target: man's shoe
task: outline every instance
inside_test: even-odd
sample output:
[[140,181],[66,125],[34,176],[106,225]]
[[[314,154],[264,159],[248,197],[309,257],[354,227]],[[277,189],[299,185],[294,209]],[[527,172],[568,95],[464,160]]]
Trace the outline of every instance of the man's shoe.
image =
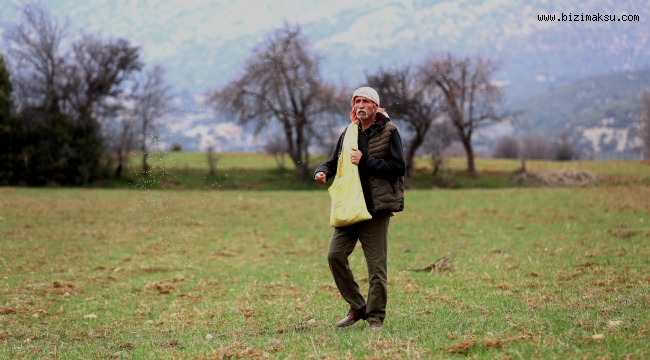
[[366,310],[365,307],[358,310],[350,309],[350,310],[347,316],[338,322],[336,326],[340,328],[350,326],[356,323],[357,321],[365,319],[365,314]]
[[369,322],[369,330],[374,331],[379,331],[383,330],[383,326],[380,322],[372,320],[370,321]]

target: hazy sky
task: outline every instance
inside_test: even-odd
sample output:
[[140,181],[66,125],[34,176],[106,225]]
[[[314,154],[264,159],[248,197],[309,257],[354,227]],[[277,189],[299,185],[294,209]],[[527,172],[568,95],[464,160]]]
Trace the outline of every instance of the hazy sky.
[[[648,6],[639,1],[590,0],[586,1],[564,0],[549,1],[481,0],[392,1],[388,0],[266,1],[147,0],[50,0],[44,2],[58,19],[69,19],[70,29],[98,33],[106,37],[123,37],[143,47],[142,57],[148,64],[161,63],[166,67],[172,80],[180,87],[199,94],[203,88],[227,81],[238,70],[252,47],[261,41],[269,30],[282,26],[285,21],[301,24],[314,49],[325,54],[330,61],[324,64],[325,76],[336,78],[340,72],[358,82],[364,71],[372,71],[379,65],[393,65],[397,61],[416,61],[432,51],[451,51],[455,53],[486,53],[502,57],[509,51],[519,51],[528,47],[536,51],[563,41],[564,30],[594,28],[609,34],[622,33],[620,37],[604,40],[612,44],[627,42],[626,29],[647,27]],[[550,23],[536,21],[539,13],[600,12],[633,13],[642,14],[642,22],[633,24],[611,23]],[[20,20],[20,10],[27,0],[0,0],[0,22],[7,24]],[[573,51],[570,45],[563,48],[564,53]],[[551,34],[540,42],[538,37],[547,34]]]
[[[223,83],[230,76],[229,72],[238,67],[232,62],[241,62],[253,46],[263,39],[267,31],[282,26],[285,21],[302,24],[315,49],[331,57],[338,56],[356,62],[360,73],[381,64],[378,50],[392,50],[401,45],[422,44],[411,48],[402,58],[408,60],[425,55],[433,43],[438,48],[453,46],[469,28],[481,29],[482,34],[493,32],[496,39],[508,35],[523,35],[542,25],[532,22],[533,9],[514,0],[470,1],[387,1],[383,0],[271,1],[141,0],[52,0],[44,2],[58,19],[68,19],[71,29],[97,33],[107,37],[123,37],[143,46],[143,59],[147,62],[161,62],[179,78],[175,81],[182,83],[191,72],[182,72],[182,68],[192,68],[191,76],[196,78],[192,85],[201,87],[200,77]],[[6,24],[20,20],[20,9],[27,1],[3,0],[0,4],[0,21]],[[492,20],[480,18],[495,9],[503,9],[504,14],[510,9],[518,9],[518,15],[496,27]],[[471,38],[462,40],[465,45],[472,46]],[[478,38],[475,46],[483,46]],[[221,73],[217,79],[214,73]]]

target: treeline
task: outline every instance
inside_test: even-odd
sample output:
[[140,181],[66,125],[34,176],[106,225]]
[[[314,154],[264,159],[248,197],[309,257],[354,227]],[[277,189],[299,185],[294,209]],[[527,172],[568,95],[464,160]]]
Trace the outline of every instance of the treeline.
[[492,154],[492,158],[544,160],[549,160],[564,161],[580,159],[581,155],[580,151],[575,147],[573,142],[567,135],[563,135],[554,140],[548,140],[539,136],[527,135],[518,140],[514,137],[506,136],[502,137],[494,146]]
[[148,146],[155,134],[155,124],[168,104],[170,87],[165,84],[163,68],[157,67],[147,70],[141,58],[141,49],[125,39],[107,39],[91,34],[80,34],[73,39],[68,28],[51,15],[45,7],[37,4],[24,6],[20,23],[5,27],[4,37],[8,50],[6,56],[0,56],[0,185],[16,184],[39,185],[53,184],[76,185],[87,184],[108,176],[121,176],[129,151],[139,148],[144,153],[143,172],[147,171],[146,157]]
[[[227,85],[209,92],[208,96],[218,115],[224,114],[237,120],[241,125],[254,124],[257,134],[267,128],[269,135],[265,149],[281,157],[286,153],[296,167],[298,180],[310,179],[310,151],[315,147],[331,151],[339,135],[340,125],[349,120],[350,98],[355,86],[327,83],[320,73],[320,65],[325,57],[311,49],[307,38],[298,25],[285,24],[283,28],[275,29],[269,33],[266,40],[256,46],[245,63],[240,75],[230,81]],[[493,78],[501,66],[501,62],[479,56],[461,57],[448,53],[430,56],[419,63],[379,69],[373,73],[366,73],[364,84],[375,88],[379,93],[381,104],[404,133],[405,157],[408,177],[413,175],[413,163],[416,153],[424,151],[432,155],[432,159],[439,162],[443,152],[453,141],[460,141],[467,156],[467,171],[474,176],[476,172],[472,141],[477,129],[489,122],[514,119],[518,115],[503,108],[503,91]]]
[[[79,34],[75,37],[41,5],[28,4],[24,8],[21,22],[5,27],[6,57],[0,56],[0,184],[23,184],[34,185],[55,184],[78,185],[90,183],[109,176],[121,177],[130,152],[137,149],[143,154],[142,175],[149,172],[147,160],[152,141],[156,140],[156,123],[170,112],[170,86],[166,84],[162,67],[146,68],[141,58],[141,49],[125,39],[107,39],[91,34]],[[326,57],[314,51],[298,25],[286,24],[269,32],[266,39],[253,48],[240,73],[225,85],[207,92],[208,103],[218,115],[228,117],[266,137],[263,147],[277,156],[279,166],[284,166],[285,155],[294,163],[298,180],[309,181],[314,151],[331,151],[340,134],[341,125],[349,121],[350,97],[355,88],[364,85],[374,87],[380,95],[381,105],[400,128],[403,136],[408,178],[413,175],[415,155],[426,153],[431,157],[435,175],[443,164],[442,153],[454,142],[461,144],[466,155],[468,174],[476,175],[475,153],[472,141],[478,129],[492,122],[516,120],[520,114],[509,111],[503,106],[503,90],[494,77],[502,66],[500,61],[479,56],[458,56],[450,53],[432,54],[418,62],[388,67],[365,73],[365,80],[361,84],[332,83],[324,80],[319,68]],[[537,138],[528,138],[520,142],[514,139],[502,139],[494,150],[494,157],[569,159],[578,156],[567,137],[550,142]],[[212,165],[218,158],[210,148],[208,159]],[[640,134],[650,134],[650,125],[641,126]]]

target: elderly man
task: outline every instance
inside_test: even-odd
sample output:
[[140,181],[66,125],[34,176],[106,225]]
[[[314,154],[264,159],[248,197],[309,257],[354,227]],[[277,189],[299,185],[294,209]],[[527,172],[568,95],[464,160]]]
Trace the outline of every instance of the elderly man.
[[[358,167],[365,203],[372,218],[349,226],[335,228],[329,244],[328,253],[328,260],[331,272],[340,293],[350,306],[347,316],[337,323],[337,327],[345,327],[355,324],[358,320],[367,319],[370,330],[382,330],[386,312],[387,294],[387,241],[389,220],[393,212],[403,211],[404,205],[404,182],[405,166],[401,139],[397,128],[390,120],[384,109],[380,108],[379,94],[373,89],[368,87],[362,87],[353,92],[352,103],[351,120],[359,125],[358,149],[354,149],[350,158],[342,161],[350,161]],[[350,268],[348,258],[355,248],[358,239],[361,243],[368,269],[369,292],[366,302]],[[318,167],[315,172],[314,179],[319,185],[336,175],[337,167],[344,135],[342,134],[329,160]]]

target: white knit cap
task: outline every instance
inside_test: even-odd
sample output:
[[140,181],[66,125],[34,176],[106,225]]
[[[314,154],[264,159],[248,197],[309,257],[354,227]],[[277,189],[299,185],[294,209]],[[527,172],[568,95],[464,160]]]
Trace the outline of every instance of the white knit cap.
[[373,88],[369,87],[360,87],[353,93],[352,100],[352,105],[354,108],[354,101],[355,97],[359,96],[367,98],[377,104],[377,106],[380,106],[380,102],[378,93]]
[[352,98],[351,103],[353,109],[351,113],[351,119],[357,119],[352,121],[356,122],[360,121],[353,115],[354,111],[354,101],[355,97],[359,96],[367,98],[374,102],[378,107],[377,111],[383,114],[386,118],[390,118],[386,110],[380,107],[380,102],[378,93],[373,88],[367,87],[361,87],[354,91]]

